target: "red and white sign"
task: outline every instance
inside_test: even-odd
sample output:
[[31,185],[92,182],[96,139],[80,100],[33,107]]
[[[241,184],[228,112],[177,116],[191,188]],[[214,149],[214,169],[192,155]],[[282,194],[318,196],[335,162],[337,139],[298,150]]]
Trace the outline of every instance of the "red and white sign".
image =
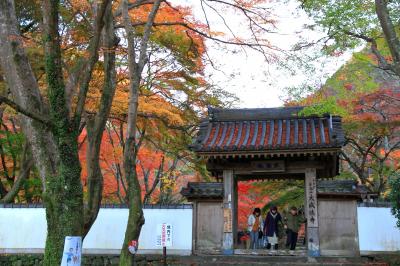
[[128,249],[131,254],[136,254],[138,247],[138,242],[137,240],[133,240],[131,241],[130,241],[128,245]]
[[172,225],[170,224],[164,223],[157,225],[157,236],[156,245],[162,247],[171,247],[172,245]]

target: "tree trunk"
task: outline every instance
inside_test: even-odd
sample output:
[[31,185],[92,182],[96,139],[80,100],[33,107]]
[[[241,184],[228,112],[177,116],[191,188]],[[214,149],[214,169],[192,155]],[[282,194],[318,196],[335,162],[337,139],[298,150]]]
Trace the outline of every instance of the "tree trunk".
[[42,5],[43,13],[43,31],[45,50],[45,63],[51,119],[54,125],[51,129],[55,137],[59,153],[60,159],[57,168],[56,174],[47,176],[46,181],[47,185],[44,197],[46,209],[47,227],[47,235],[44,259],[44,265],[55,265],[59,264],[61,259],[65,236],[82,236],[83,230],[83,191],[80,178],[81,172],[81,167],[78,154],[78,143],[77,139],[79,132],[73,126],[69,119],[69,111],[65,93],[65,86],[63,78],[59,30],[59,1],[45,0]]
[[137,175],[136,164],[137,149],[136,138],[136,133],[138,109],[139,88],[143,69],[146,63],[147,53],[147,47],[149,40],[152,26],[159,7],[161,0],[157,0],[154,2],[146,23],[141,41],[139,54],[137,63],[135,57],[135,36],[131,20],[128,13],[128,0],[123,0],[122,5],[124,25],[128,43],[128,61],[130,85],[129,87],[130,95],[128,110],[128,114],[127,133],[124,150],[124,173],[128,184],[127,193],[129,205],[129,213],[127,227],[123,245],[120,256],[120,265],[126,266],[131,265],[134,258],[128,251],[128,245],[130,241],[139,239],[141,228],[145,221],[143,213],[141,195],[141,189]]
[[136,164],[137,147],[136,142],[136,127],[138,103],[138,97],[139,81],[136,77],[133,81],[131,78],[130,97],[128,115],[128,120],[127,137],[125,142],[123,163],[125,177],[127,181],[127,195],[129,207],[129,213],[127,226],[125,234],[124,241],[120,256],[120,265],[126,266],[131,265],[134,258],[128,251],[128,246],[130,241],[139,239],[141,228],[145,221],[142,208],[141,189],[137,175]]
[[386,41],[390,50],[391,55],[393,60],[393,69],[396,74],[400,77],[400,41],[396,33],[395,26],[394,26],[388,10],[387,5],[389,1],[385,0],[375,0],[376,13],[380,22]]
[[[0,1],[0,63],[9,88],[13,96],[16,103],[24,107],[26,111],[36,114],[45,119],[49,119],[48,112],[44,106],[35,77],[23,48],[16,18],[14,4],[12,0]],[[45,179],[47,175],[55,173],[57,163],[59,159],[57,148],[53,136],[42,123],[21,114],[21,126],[23,131],[31,146],[33,159],[41,177],[43,182],[43,188],[45,191]]]
[[[1,0],[0,5],[0,64],[6,78],[8,86],[21,113],[21,127],[31,147],[33,160],[42,180],[43,188],[43,198],[46,209],[47,227],[48,231],[45,250],[44,265],[54,266],[60,264],[65,236],[82,236],[84,220],[83,203],[83,192],[80,178],[81,170],[78,154],[78,144],[77,140],[79,132],[80,112],[71,122],[63,77],[59,30],[59,1],[43,1],[43,38],[45,46],[45,61],[48,90],[49,107],[43,100],[36,80],[23,47],[22,38],[18,29],[18,23],[16,18],[14,2],[10,0]],[[97,43],[94,41],[89,44],[91,57],[89,66],[94,65],[97,60]],[[103,23],[96,23],[101,22],[104,13],[100,12],[96,19],[95,36],[92,40],[98,40],[97,34],[101,31]],[[89,83],[92,68],[85,72],[85,80]],[[104,11],[108,1],[106,0],[102,2],[100,10]],[[84,102],[85,94],[80,92],[81,97],[79,100]]]
[[[136,128],[138,104],[138,94],[140,82],[140,76],[133,74],[136,77],[131,77],[130,92],[130,97],[128,111],[128,119],[127,134],[125,142],[123,162],[124,174],[127,181],[127,194],[129,209],[128,221],[124,239],[124,241],[120,256],[120,265],[127,266],[132,265],[134,258],[128,251],[128,246],[130,241],[139,239],[141,228],[145,221],[142,208],[141,189],[137,174],[136,165],[137,163],[136,158],[137,154],[136,135]],[[129,46],[130,52],[134,52],[133,47]],[[136,71],[132,73],[137,73]]]
[[81,169],[78,154],[78,144],[76,138],[69,136],[65,136],[59,140],[60,155],[59,174],[47,177],[47,188],[44,199],[46,209],[47,229],[47,235],[44,259],[44,265],[58,265],[61,260],[65,236],[83,236],[83,192],[80,177]]
[[118,43],[118,40],[114,32],[114,24],[110,2],[107,7],[104,18],[104,23],[105,25],[103,33],[104,53],[104,71],[105,75],[103,91],[98,112],[95,116],[87,120],[87,149],[86,156],[87,170],[88,202],[85,211],[84,237],[86,235],[97,217],[102,199],[103,183],[103,177],[99,161],[101,143],[107,120],[111,109],[113,97],[115,93],[116,85],[115,56],[115,47]]
[[[131,265],[134,258],[128,251],[128,245],[130,241],[134,240],[138,240],[142,226],[145,222],[143,213],[141,195],[141,188],[138,180],[136,168],[136,154],[129,152],[125,152],[124,157],[124,168],[126,176],[128,183],[128,192],[129,212],[128,221],[123,244],[120,256],[120,265],[126,266]],[[130,149],[135,150],[135,143],[131,140],[127,141],[128,144],[124,147]]]
[[[68,234],[72,234],[70,228],[75,227],[75,217],[70,215],[69,203],[64,206],[60,206],[65,197],[54,194],[60,190],[62,191],[66,188],[75,191],[74,186],[64,181],[69,180],[74,177],[68,175],[66,165],[59,165],[60,160],[65,159],[72,163],[74,161],[74,157],[69,158],[67,153],[63,152],[63,158],[60,157],[59,150],[60,146],[57,142],[52,132],[43,123],[21,115],[21,123],[22,129],[31,146],[34,161],[42,179],[44,195],[44,201],[47,208],[46,215],[48,222],[48,233],[46,243],[45,261],[44,265],[59,265],[62,252],[63,239],[66,234],[60,234],[63,229]],[[26,111],[39,115],[45,119],[49,119],[46,113],[43,101],[39,92],[39,88],[25,52],[21,40],[15,13],[14,1],[8,0],[6,1],[0,1],[0,62],[6,78],[8,85],[17,104],[24,107]],[[64,167],[64,174],[57,174],[57,170]],[[74,221],[69,221],[72,217]],[[70,143],[64,143],[71,146]],[[79,190],[80,182],[77,189]]]

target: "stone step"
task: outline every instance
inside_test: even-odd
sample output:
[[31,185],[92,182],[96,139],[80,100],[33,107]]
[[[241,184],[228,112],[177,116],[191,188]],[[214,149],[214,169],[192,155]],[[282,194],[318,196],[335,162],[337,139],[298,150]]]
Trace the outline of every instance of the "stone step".
[[[245,265],[300,265],[304,266],[311,265],[311,266],[318,265],[330,266],[349,265],[366,265],[387,266],[390,264],[377,261],[373,261],[368,258],[360,257],[343,258],[335,257],[326,257],[312,258],[303,256],[292,257],[294,256],[258,256],[240,255],[224,256],[220,255],[208,256],[203,255],[201,256],[175,257],[168,258],[168,265],[188,265],[192,266],[219,265],[234,265],[238,266]],[[158,260],[151,263],[151,265],[163,265],[162,261]]]
[[299,249],[292,251],[291,251],[284,249],[278,250],[258,249],[254,250],[248,249],[236,249],[234,252],[235,255],[247,255],[266,256],[306,256],[307,252],[307,250],[303,249]]

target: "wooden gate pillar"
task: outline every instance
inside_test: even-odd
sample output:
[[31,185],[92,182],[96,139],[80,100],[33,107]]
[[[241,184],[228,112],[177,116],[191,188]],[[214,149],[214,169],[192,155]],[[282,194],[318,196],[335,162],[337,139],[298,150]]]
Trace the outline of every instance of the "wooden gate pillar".
[[223,209],[224,207],[223,213],[224,217],[223,235],[222,244],[223,254],[228,255],[232,255],[234,252],[234,248],[233,225],[233,220],[234,206],[233,202],[234,190],[233,192],[234,187],[234,183],[233,170],[223,170],[224,195],[223,204]]
[[318,217],[317,187],[316,174],[316,168],[307,168],[305,171],[305,180],[306,204],[306,208],[307,230],[308,255],[313,257],[320,256],[319,234]]

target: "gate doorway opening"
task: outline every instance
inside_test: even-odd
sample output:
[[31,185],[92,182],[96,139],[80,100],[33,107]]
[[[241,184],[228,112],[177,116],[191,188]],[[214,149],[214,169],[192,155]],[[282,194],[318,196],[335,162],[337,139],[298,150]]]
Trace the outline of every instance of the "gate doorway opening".
[[[235,218],[237,222],[237,228],[235,243],[235,254],[241,254],[264,255],[280,255],[285,256],[289,255],[302,256],[306,256],[306,223],[302,222],[298,231],[297,240],[295,251],[290,251],[290,247],[288,239],[289,233],[284,227],[290,214],[291,207],[296,207],[298,211],[298,215],[301,219],[305,219],[305,212],[304,208],[305,204],[305,185],[303,180],[254,179],[256,180],[237,180],[237,212]],[[258,239],[256,248],[253,245],[250,233],[251,229],[248,225],[248,218],[253,212],[255,208],[260,208],[263,225],[265,228],[265,219],[272,206],[276,206],[283,221],[278,223],[278,245],[276,249],[268,244],[268,239],[266,235]]]

